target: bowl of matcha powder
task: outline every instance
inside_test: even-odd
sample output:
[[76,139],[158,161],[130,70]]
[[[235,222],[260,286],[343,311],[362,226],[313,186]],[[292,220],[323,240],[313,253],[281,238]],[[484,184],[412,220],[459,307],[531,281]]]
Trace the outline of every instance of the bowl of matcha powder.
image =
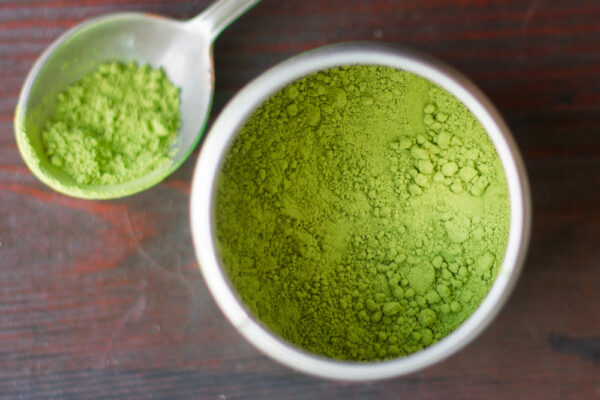
[[470,81],[445,64],[407,49],[379,44],[361,43],[330,46],[302,54],[271,69],[245,87],[225,108],[207,136],[196,167],[191,198],[192,233],[201,270],[218,305],[242,335],[263,352],[286,365],[316,376],[348,380],[378,379],[410,373],[444,359],[467,344],[487,326],[505,302],[518,276],[528,243],[530,211],[528,185],[520,157],[509,130],[491,103]]

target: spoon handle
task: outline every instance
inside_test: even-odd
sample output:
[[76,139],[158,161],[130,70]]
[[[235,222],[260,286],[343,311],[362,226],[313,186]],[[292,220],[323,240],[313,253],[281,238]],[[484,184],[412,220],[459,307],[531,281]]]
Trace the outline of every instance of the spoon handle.
[[199,15],[187,22],[191,29],[200,29],[209,35],[211,44],[221,32],[250,8],[261,0],[217,0]]

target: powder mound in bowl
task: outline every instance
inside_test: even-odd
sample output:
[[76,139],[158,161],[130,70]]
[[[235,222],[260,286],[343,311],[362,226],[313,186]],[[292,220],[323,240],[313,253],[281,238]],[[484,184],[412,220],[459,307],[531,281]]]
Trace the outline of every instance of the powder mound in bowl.
[[216,206],[216,229],[218,249],[231,283],[252,313],[277,335],[304,349],[334,359],[369,361],[394,358],[414,353],[444,338],[469,317],[484,299],[500,269],[507,243],[510,211],[506,180],[498,155],[482,126],[461,102],[440,87],[411,73],[381,66],[350,66],[318,72],[293,83],[270,98],[250,117],[234,142],[224,162],[218,184]]
[[63,170],[79,184],[85,185],[98,184],[115,184],[129,181],[147,174],[169,160],[168,152],[181,124],[179,90],[171,84],[163,70],[152,69],[147,65],[139,66],[134,63],[124,64],[115,62],[100,65],[96,71],[85,76],[58,96],[56,113],[48,123],[42,135],[42,140],[47,157],[53,165]]

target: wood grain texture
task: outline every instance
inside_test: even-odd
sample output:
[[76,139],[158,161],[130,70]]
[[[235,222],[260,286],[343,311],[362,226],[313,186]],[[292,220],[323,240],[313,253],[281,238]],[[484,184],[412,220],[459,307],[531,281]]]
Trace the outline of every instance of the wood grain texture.
[[411,376],[372,383],[331,382],[300,375],[269,360],[248,345],[225,320],[206,291],[193,254],[188,223],[189,190],[195,155],[168,180],[141,194],[120,200],[99,202],[72,199],[55,193],[40,183],[29,173],[17,151],[12,128],[13,112],[20,87],[37,56],[63,31],[85,19],[113,11],[142,10],[183,19],[191,17],[208,5],[208,0],[0,0],[0,399],[284,399],[600,399],[600,3],[596,0],[453,0],[341,0],[263,1],[223,33],[215,45],[216,93],[213,118],[237,90],[268,67],[296,53],[325,44],[351,40],[377,40],[409,45],[448,61],[476,82],[489,96],[507,119],[523,152],[532,185],[534,212],[533,236],[528,259],[518,287],[499,317],[474,343],[446,361]]

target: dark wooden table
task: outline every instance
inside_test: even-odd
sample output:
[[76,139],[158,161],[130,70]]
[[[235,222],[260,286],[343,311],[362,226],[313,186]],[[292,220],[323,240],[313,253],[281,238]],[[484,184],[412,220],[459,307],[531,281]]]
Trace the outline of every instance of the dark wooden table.
[[56,193],[39,183],[26,168],[15,145],[12,126],[14,106],[26,73],[42,50],[66,29],[90,17],[121,10],[140,10],[188,19],[204,8],[208,0],[0,0],[0,399],[285,399],[600,399],[600,2],[596,0],[497,1],[487,0],[311,0],[293,1],[265,0],[223,33],[215,45],[216,99],[211,118],[240,87],[267,68],[296,53],[325,44],[353,40],[373,40],[407,44],[447,60],[475,81],[490,97],[505,116],[521,148],[531,181],[534,207],[533,233],[529,256],[517,289],[497,319],[475,342],[445,362],[406,377],[371,383],[338,383],[297,374],[264,357],[242,339],[218,311],[202,281],[192,249],[188,220],[189,188],[197,152],[174,175],[155,188],[129,198],[104,202],[76,200]]

